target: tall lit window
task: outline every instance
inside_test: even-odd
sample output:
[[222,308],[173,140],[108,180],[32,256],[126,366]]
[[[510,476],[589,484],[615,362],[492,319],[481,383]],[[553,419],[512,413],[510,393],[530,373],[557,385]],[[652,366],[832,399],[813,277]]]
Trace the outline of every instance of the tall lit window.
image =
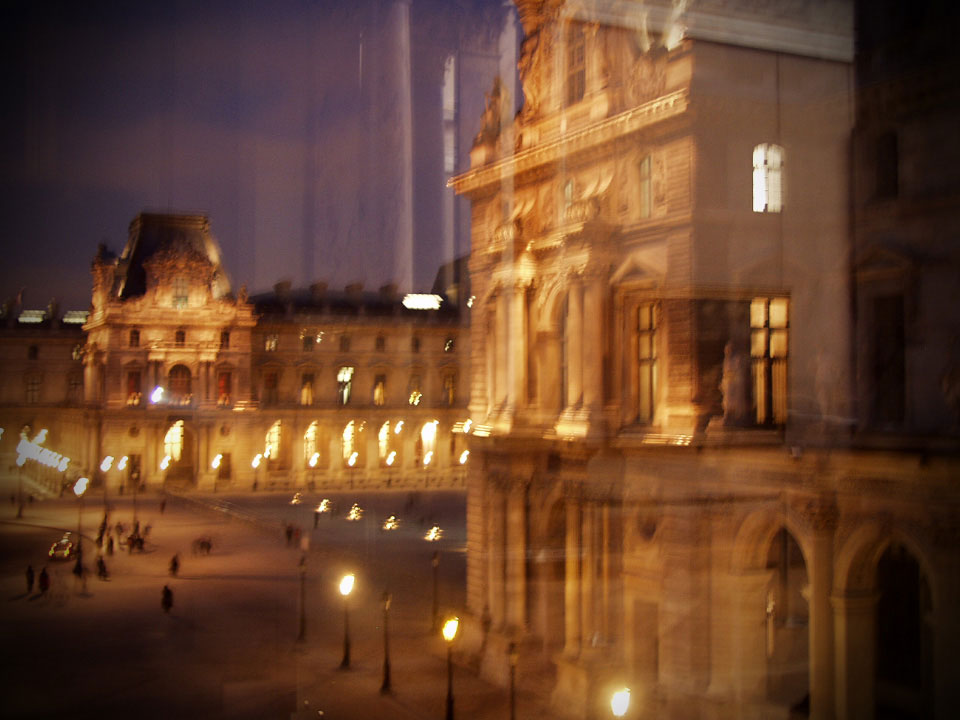
[[373,404],[377,406],[383,406],[385,403],[385,396],[386,374],[377,374],[375,377],[373,389]]
[[337,376],[338,388],[338,404],[345,405],[349,403],[352,390],[352,379],[354,372],[354,368],[350,366],[343,366],[339,368]]
[[658,367],[657,304],[652,302],[640,304],[638,309],[637,326],[637,421],[641,423],[651,423],[654,419],[656,408],[656,396],[658,384]]
[[278,401],[278,372],[273,370],[264,371],[263,378],[263,392],[262,401],[267,404],[276,404]]
[[140,370],[130,370],[127,374],[127,395],[126,404],[129,406],[139,406],[142,398],[142,387],[141,374]]
[[301,334],[302,350],[305,352],[312,352],[316,343],[314,334],[304,331],[302,335]]
[[176,365],[169,371],[168,382],[169,396],[171,404],[180,405],[187,405],[192,401],[191,386],[191,374],[189,369],[183,365]]
[[300,405],[312,405],[314,397],[314,373],[304,373],[301,378],[300,401]]
[[452,406],[455,404],[456,396],[456,374],[452,372],[448,372],[443,375],[442,386],[442,403],[447,406]]
[[279,343],[279,335],[275,334],[267,334],[264,339],[264,350],[267,352],[273,352],[277,351]]
[[752,373],[755,419],[758,424],[786,424],[787,415],[788,304],[788,298],[761,298],[753,298],[750,308]]
[[641,218],[650,218],[652,211],[652,194],[651,171],[651,157],[648,155],[643,157],[638,166],[639,174],[639,181],[638,185],[639,197],[639,213]]
[[782,208],[783,196],[783,167],[784,157],[783,148],[774,144],[760,144],[753,149],[753,212],[780,212]]
[[422,397],[422,389],[421,376],[418,374],[411,374],[408,386],[408,404],[415,406],[420,404]]
[[317,421],[312,421],[304,435],[303,450],[305,465],[309,467],[311,459],[314,455],[318,453],[318,435],[319,433]]
[[425,423],[422,427],[417,444],[417,458],[418,464],[427,467],[434,463],[436,448],[437,431],[439,422],[436,420]]
[[382,467],[392,467],[398,464],[397,453],[393,448],[393,443],[394,429],[390,422],[386,421],[381,426],[378,432],[378,452],[379,462]]
[[140,341],[140,331],[137,329],[131,329],[129,333],[129,347],[134,348],[139,347]]
[[583,25],[576,23],[571,23],[567,35],[566,105],[572,105],[583,99],[585,90],[585,35]]
[[183,420],[178,420],[171,425],[166,434],[164,440],[164,454],[169,457],[174,462],[179,462],[182,456],[184,444],[184,424]]
[[275,464],[279,461],[281,448],[283,430],[281,421],[277,420],[271,426],[265,435],[264,442],[264,456]]
[[178,309],[187,308],[189,297],[189,288],[187,279],[183,277],[176,277],[173,282],[173,307]]
[[354,421],[350,421],[344,428],[342,435],[342,458],[343,462],[346,467],[357,467],[361,466],[361,444],[360,433],[363,428]]
[[41,376],[34,374],[30,374],[25,381],[25,398],[27,403],[32,404],[38,403],[40,400],[41,382]]
[[230,405],[231,400],[232,380],[232,376],[230,371],[219,371],[217,378],[217,389],[218,397],[217,401],[218,405],[223,406]]

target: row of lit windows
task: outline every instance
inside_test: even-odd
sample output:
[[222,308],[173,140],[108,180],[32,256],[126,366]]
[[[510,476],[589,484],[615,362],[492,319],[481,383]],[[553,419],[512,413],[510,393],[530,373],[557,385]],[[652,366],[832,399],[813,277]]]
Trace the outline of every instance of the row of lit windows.
[[[303,352],[312,352],[316,346],[322,343],[325,333],[321,331],[302,330],[300,334],[301,348]],[[271,333],[264,336],[264,351],[269,352],[276,352],[280,345],[280,335],[276,333]],[[351,336],[347,334],[341,334],[338,339],[338,348],[340,352],[349,352],[351,348]],[[375,352],[386,352],[386,337],[378,334],[375,339]],[[414,335],[410,340],[410,352],[415,353],[421,352],[421,337]],[[455,338],[448,337],[444,340],[443,351],[447,353],[453,352],[455,348]]]
[[[135,328],[129,331],[128,340],[128,346],[132,348],[136,348],[140,347],[141,337],[140,330]],[[177,347],[184,347],[186,343],[186,331],[182,329],[177,329],[174,334],[174,345]],[[230,332],[225,330],[220,333],[219,346],[221,350],[229,349],[230,345]]]
[[[789,299],[782,297],[757,297],[752,300],[749,307],[750,353],[750,387],[746,394],[749,398],[753,422],[758,425],[784,425],[787,419],[787,372],[789,317]],[[658,302],[642,302],[637,307],[635,332],[636,350],[635,368],[636,380],[636,418],[638,423],[649,424],[655,421],[660,389],[659,359],[660,331],[660,306]]]

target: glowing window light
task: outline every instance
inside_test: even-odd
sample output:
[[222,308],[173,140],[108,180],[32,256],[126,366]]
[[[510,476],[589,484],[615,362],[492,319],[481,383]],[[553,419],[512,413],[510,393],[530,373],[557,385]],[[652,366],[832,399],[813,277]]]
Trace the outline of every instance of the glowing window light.
[[390,464],[387,459],[390,453],[390,422],[386,421],[381,426],[378,432],[378,447],[379,457],[387,462],[387,464]]
[[169,466],[171,459],[171,455],[165,455],[163,459],[161,460],[160,465],[160,470],[166,470]]
[[[314,455],[318,455],[317,450],[317,443],[319,431],[318,421],[313,421],[308,428],[304,435],[304,457],[310,458]],[[309,466],[315,467],[315,462]]]
[[211,463],[212,469],[219,469],[222,459],[223,455],[218,453],[213,459]]
[[428,466],[431,462],[433,457],[433,451],[427,451],[424,456],[423,463],[424,466]]
[[120,471],[124,470],[126,468],[128,461],[128,456],[124,455],[120,460],[116,468]]
[[404,420],[401,420],[396,423],[394,430],[394,434],[399,434],[402,430],[404,424]]
[[753,151],[753,211],[758,213],[767,212],[780,212],[782,208],[783,148],[777,145],[764,143],[756,146]]
[[615,717],[622,717],[626,714],[630,701],[630,691],[628,688],[624,688],[612,694],[611,703],[611,709]]
[[434,310],[439,309],[442,303],[442,297],[434,294],[428,294],[408,293],[403,298],[402,303],[405,308],[415,310]]
[[266,434],[265,439],[265,444],[264,457],[269,459],[272,458],[279,458],[279,453],[282,436],[282,426],[281,421],[277,420],[272,425]]
[[100,465],[101,471],[105,472],[109,471],[112,465],[114,458],[115,457],[111,455],[107,455],[103,460]]
[[23,324],[35,324],[42,323],[45,318],[45,312],[42,310],[23,310],[17,321]]
[[354,467],[357,461],[358,457],[358,452],[354,451],[349,457],[347,462],[350,467]]
[[316,468],[319,458],[319,453],[314,452],[310,459],[308,464],[312,468]]
[[150,396],[151,402],[155,404],[159,403],[163,398],[164,390],[162,386],[155,387]]
[[357,430],[355,421],[350,420],[345,426],[342,435],[342,456],[344,461],[351,466],[356,462],[357,453],[355,452],[356,434]]
[[464,450],[461,454],[459,458],[459,463],[462,465],[466,463],[469,456],[469,450]]
[[254,469],[258,468],[261,463],[263,459],[263,455],[260,453],[256,454],[251,463],[251,465]]
[[396,455],[397,455],[396,451],[390,451],[385,461],[387,466],[392,466],[396,459]]
[[164,451],[166,455],[174,461],[179,462],[181,458],[184,444],[184,421],[178,420],[170,427],[165,436],[164,441]]

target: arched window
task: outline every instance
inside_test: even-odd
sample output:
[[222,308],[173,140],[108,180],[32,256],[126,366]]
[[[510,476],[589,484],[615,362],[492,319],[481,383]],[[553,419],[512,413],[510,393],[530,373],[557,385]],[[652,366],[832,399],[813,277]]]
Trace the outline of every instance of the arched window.
[[338,404],[345,405],[349,403],[352,392],[352,377],[354,373],[354,368],[350,366],[344,366],[339,368],[337,377],[338,385]]
[[169,371],[169,395],[171,404],[187,405],[192,401],[191,380],[191,374],[189,369],[183,365],[176,365]]
[[381,426],[378,432],[378,456],[381,467],[398,467],[400,464],[399,460],[398,445],[395,446],[394,439],[394,435],[400,432],[401,424],[392,425],[390,421],[386,421]]
[[304,441],[303,445],[304,451],[304,461],[307,467],[316,467],[318,460],[318,443],[318,421],[313,421],[308,428],[304,435]]
[[758,144],[753,151],[753,212],[780,212],[783,204],[783,169],[784,155],[783,148],[774,144]]
[[439,421],[434,420],[426,423],[422,426],[418,442],[418,458],[423,467],[429,467],[435,458],[437,433]]
[[362,434],[365,424],[350,420],[344,428],[342,435],[342,458],[344,466],[350,468],[363,466],[363,438]]
[[184,422],[178,419],[168,430],[164,439],[164,454],[168,457],[175,463],[179,462],[182,456],[184,440]]
[[282,424],[279,420],[274,422],[265,435],[265,441],[264,457],[268,459],[268,464],[272,466],[279,465],[281,456],[282,430]]
[[578,23],[571,23],[567,35],[567,44],[566,105],[572,105],[583,99],[585,91],[585,67],[586,63],[585,42],[585,35],[583,26]]

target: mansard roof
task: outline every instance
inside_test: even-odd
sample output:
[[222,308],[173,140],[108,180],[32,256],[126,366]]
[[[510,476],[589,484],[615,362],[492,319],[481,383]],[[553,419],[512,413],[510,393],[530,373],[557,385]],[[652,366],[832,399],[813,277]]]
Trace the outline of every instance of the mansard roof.
[[216,278],[216,295],[221,296],[230,293],[229,281],[221,262],[221,250],[210,232],[209,217],[201,214],[175,214],[141,213],[130,223],[128,240],[118,261],[115,278],[115,293],[121,300],[144,295],[147,289],[147,268],[151,261],[161,261],[176,257],[209,266]]

